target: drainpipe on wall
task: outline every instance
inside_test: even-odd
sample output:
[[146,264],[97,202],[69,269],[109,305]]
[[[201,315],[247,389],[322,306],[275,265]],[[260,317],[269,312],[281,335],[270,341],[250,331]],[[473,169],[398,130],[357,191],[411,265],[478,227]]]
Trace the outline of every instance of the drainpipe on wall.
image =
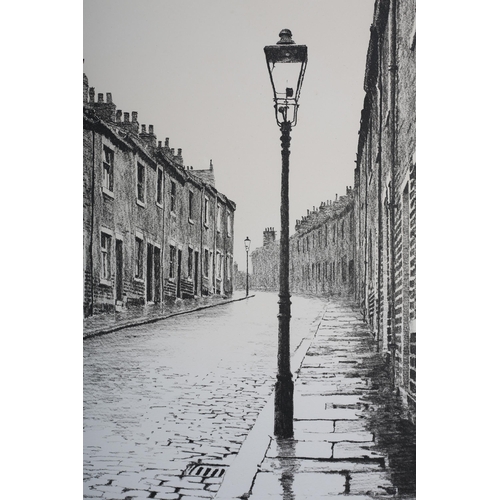
[[203,297],[203,261],[204,257],[203,238],[203,231],[204,221],[203,214],[205,198],[205,187],[206,186],[202,185],[201,198],[200,221],[200,251],[199,255],[200,263],[199,267],[200,271],[199,273],[200,289],[200,294],[199,292],[200,297]]
[[382,269],[383,265],[383,227],[382,212],[383,208],[382,203],[382,153],[383,113],[382,84],[381,80],[382,68],[380,53],[381,55],[383,37],[378,35],[378,83],[379,105],[379,122],[378,145],[378,152],[377,156],[379,160],[378,165],[378,246],[378,272],[377,277],[378,287],[377,294],[378,298],[377,309],[377,352],[380,352],[381,329],[383,326],[381,319],[381,289],[383,281]]
[[91,210],[91,217],[90,240],[89,246],[90,268],[90,303],[88,312],[88,316],[93,316],[94,292],[94,280],[93,257],[93,243],[94,221],[95,190],[95,131],[96,130],[92,129],[92,167]]
[[212,268],[213,274],[212,278],[213,294],[216,295],[216,250],[217,226],[216,228],[217,222],[218,202],[218,198],[216,194],[215,198],[214,211],[214,221],[213,225],[214,229],[214,240],[213,244],[214,252],[213,250]]
[[372,139],[368,140],[368,135],[371,129],[371,125],[372,124],[368,123],[368,128],[367,139],[365,143],[365,152],[368,148],[368,154],[364,156],[369,158],[365,160],[365,201],[364,205],[365,213],[364,244],[364,277],[363,308],[363,312],[364,318],[369,320],[368,297],[368,250],[368,244],[367,237],[368,233],[367,229],[368,201],[368,179],[367,164],[371,161],[370,154],[371,140]]
[[164,260],[165,254],[165,237],[166,215],[166,201],[167,203],[166,194],[166,170],[164,167],[163,172],[162,180],[163,184],[162,188],[163,190],[163,211],[162,238],[161,259],[160,274],[161,284],[160,289],[162,309],[163,309],[164,299],[164,272],[165,264]]
[[391,0],[391,23],[390,64],[389,68],[390,76],[390,87],[391,91],[390,98],[391,130],[391,190],[390,194],[391,198],[390,207],[391,222],[390,226],[391,232],[391,302],[390,308],[391,326],[390,332],[389,347],[391,351],[391,382],[394,389],[395,387],[395,352],[397,347],[394,334],[395,320],[395,240],[394,232],[395,222],[395,207],[396,195],[395,176],[397,156],[396,131],[396,91],[397,75],[396,32],[396,0]]

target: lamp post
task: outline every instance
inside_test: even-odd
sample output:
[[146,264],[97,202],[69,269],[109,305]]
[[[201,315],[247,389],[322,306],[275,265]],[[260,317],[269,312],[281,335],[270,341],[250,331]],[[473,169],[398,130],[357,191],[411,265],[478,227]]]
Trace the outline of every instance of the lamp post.
[[247,236],[245,240],[244,241],[246,253],[246,295],[248,298],[249,288],[249,281],[248,262],[248,257],[250,246],[251,241]]
[[290,367],[290,317],[291,305],[289,289],[289,177],[290,134],[291,129],[297,123],[298,102],[303,79],[307,63],[307,47],[303,45],[296,45],[292,38],[291,30],[284,29],[279,33],[280,39],[277,44],[264,47],[265,56],[273,90],[275,114],[276,121],[281,130],[282,160],[280,259],[278,331],[278,369],[275,393],[274,433],[277,438],[293,438],[293,382]]

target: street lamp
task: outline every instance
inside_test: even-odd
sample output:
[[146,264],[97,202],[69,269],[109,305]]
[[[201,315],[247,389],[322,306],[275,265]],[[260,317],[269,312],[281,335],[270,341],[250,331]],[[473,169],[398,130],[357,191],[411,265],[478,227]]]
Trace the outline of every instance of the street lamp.
[[248,298],[249,286],[249,281],[248,262],[248,255],[250,247],[251,240],[247,236],[245,240],[244,241],[246,253],[246,295]]
[[277,44],[264,47],[265,55],[274,95],[274,104],[276,121],[281,130],[282,158],[280,261],[280,271],[278,329],[278,369],[275,396],[274,435],[279,438],[288,438],[293,437],[293,382],[290,367],[290,317],[291,305],[289,289],[289,159],[290,134],[291,128],[297,124],[298,101],[307,63],[307,47],[303,45],[296,45],[292,38],[291,30],[284,29],[279,33],[280,39]]

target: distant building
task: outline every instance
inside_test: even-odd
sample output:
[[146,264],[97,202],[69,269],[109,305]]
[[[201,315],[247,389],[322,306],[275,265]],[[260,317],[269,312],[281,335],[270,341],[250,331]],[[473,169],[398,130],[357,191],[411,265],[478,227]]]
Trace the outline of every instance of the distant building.
[[[353,189],[347,188],[346,195],[335,201],[323,202],[295,224],[296,233],[290,237],[290,291],[322,295],[351,294],[358,302],[382,352],[386,353],[395,385],[407,410],[407,417],[415,422],[416,415],[416,156],[415,152],[416,132],[416,47],[415,0],[376,0],[368,50],[364,82],[365,96],[361,115]],[[279,242],[271,242],[266,229],[264,233],[264,246],[252,251],[253,281],[256,288],[278,289],[279,259]]]
[[233,236],[235,203],[216,190],[212,161],[208,170],[196,170],[184,166],[181,148],[176,151],[169,147],[169,138],[158,142],[152,126],[139,125],[137,112],[128,113],[117,110],[110,94],[98,94],[97,102],[84,74],[83,111],[83,175],[84,312],[87,317],[97,311],[116,310],[132,305],[151,303],[213,294],[230,295],[233,290]]

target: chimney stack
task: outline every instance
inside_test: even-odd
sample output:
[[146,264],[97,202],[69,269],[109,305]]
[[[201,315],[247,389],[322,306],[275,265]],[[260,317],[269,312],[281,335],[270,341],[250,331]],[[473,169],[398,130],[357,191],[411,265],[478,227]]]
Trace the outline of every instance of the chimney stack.
[[104,103],[103,93],[98,93],[98,103]]
[[110,92],[106,93],[106,102],[110,104],[112,103],[112,93],[108,93]]
[[94,103],[95,101],[95,88],[93,87],[92,86],[89,90],[89,101],[90,103]]
[[118,110],[116,113],[116,122],[120,123],[121,122],[122,114],[122,110]]

